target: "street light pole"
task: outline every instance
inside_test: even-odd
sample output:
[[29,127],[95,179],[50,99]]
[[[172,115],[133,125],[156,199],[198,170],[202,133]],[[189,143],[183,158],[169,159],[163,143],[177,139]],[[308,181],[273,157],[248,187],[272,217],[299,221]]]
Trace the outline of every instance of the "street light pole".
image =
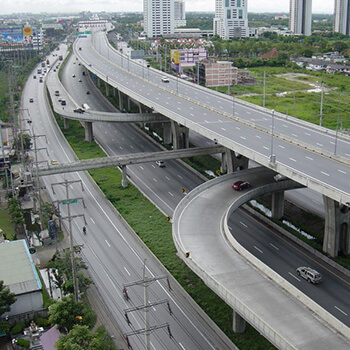
[[265,107],[265,87],[266,75],[266,71],[264,71],[263,80],[263,107]]
[[323,118],[323,81],[321,84],[321,97],[320,112],[320,121],[319,125],[322,126]]
[[274,115],[275,111],[273,109],[272,111],[272,115],[271,132],[271,144],[270,161],[271,163],[275,163],[276,159],[276,157],[274,153],[273,154],[273,149],[274,133]]

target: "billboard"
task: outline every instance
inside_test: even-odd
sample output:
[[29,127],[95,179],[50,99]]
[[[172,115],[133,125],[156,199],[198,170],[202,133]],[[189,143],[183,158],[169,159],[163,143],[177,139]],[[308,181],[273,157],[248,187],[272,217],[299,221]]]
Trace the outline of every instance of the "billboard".
[[179,50],[170,50],[171,66],[172,69],[177,72],[179,71],[180,61],[180,54]]
[[0,45],[22,45],[23,43],[23,27],[13,27],[9,28],[0,28]]
[[23,42],[25,45],[32,44],[33,40],[33,31],[32,27],[23,27]]

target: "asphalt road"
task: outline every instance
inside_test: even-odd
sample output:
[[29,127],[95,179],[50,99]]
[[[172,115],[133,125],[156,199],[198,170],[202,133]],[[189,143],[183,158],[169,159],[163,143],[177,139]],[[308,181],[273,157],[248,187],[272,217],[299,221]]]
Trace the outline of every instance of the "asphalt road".
[[[71,215],[76,216],[72,223],[72,229],[75,244],[84,244],[83,255],[88,264],[91,276],[120,327],[124,333],[144,327],[144,314],[140,312],[134,312],[129,315],[131,325],[127,324],[124,314],[124,309],[143,304],[144,289],[140,287],[129,287],[130,301],[126,301],[122,293],[123,283],[141,280],[143,276],[143,264],[146,259],[146,273],[149,278],[164,275],[164,269],[140,242],[110,205],[97,187],[85,172],[43,178],[43,182],[54,200],[62,200],[66,198],[66,190],[69,198],[83,198],[86,207],[82,206],[82,201],[70,206]],[[209,329],[201,314],[197,312],[190,301],[183,297],[176,285],[173,290],[169,291],[165,280],[160,280],[151,284],[148,289],[149,302],[168,299],[172,310],[171,316],[165,304],[151,307],[148,313],[150,326],[169,323],[173,338],[169,337],[165,328],[151,333],[151,347],[157,349],[203,349],[230,348],[224,344],[224,337]],[[57,128],[46,101],[44,84],[39,83],[37,79],[29,78],[23,94],[25,111],[32,120],[32,125],[36,135],[46,135],[46,137],[37,137],[37,147],[43,149],[37,152],[39,160],[48,162],[52,159],[56,159],[60,163],[66,163],[71,161],[75,158],[69,146]],[[134,349],[144,349],[145,345],[144,335],[136,335],[129,338]],[[84,215],[87,222],[87,235],[82,234],[84,220],[80,215]],[[63,216],[67,215],[67,206],[61,204],[60,208]],[[62,184],[65,180],[74,181],[65,188]],[[29,96],[34,98],[34,103],[29,103]],[[141,177],[145,177],[145,172],[140,169]],[[124,147],[127,153],[128,138]],[[123,133],[117,138],[122,141]],[[106,138],[103,131],[100,138]],[[54,186],[55,194],[51,191]],[[154,169],[150,164],[150,171]],[[81,182],[85,190],[82,191]],[[48,155],[44,149],[48,149]]]

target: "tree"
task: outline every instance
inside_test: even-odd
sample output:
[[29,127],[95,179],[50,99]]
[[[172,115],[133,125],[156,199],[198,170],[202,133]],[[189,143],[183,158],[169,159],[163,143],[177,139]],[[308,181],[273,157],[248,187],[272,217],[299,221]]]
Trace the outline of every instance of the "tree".
[[[4,282],[0,279],[0,316],[7,312],[11,311],[11,305],[14,304],[17,299],[14,293],[11,293],[9,289],[8,288],[4,286]],[[8,322],[0,320],[0,331],[5,331],[6,333],[9,331],[9,327]]]
[[86,306],[81,302],[75,303],[72,295],[67,297],[63,297],[61,301],[56,302],[49,307],[49,320],[51,324],[57,324],[61,328],[66,328],[71,331],[75,325],[78,324],[87,326],[88,328],[92,328],[96,322],[96,315],[90,308]]

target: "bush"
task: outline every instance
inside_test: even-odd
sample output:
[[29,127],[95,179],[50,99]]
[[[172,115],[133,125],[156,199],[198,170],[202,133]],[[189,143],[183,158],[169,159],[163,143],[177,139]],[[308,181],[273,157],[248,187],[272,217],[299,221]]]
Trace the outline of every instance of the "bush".
[[19,334],[23,329],[25,325],[24,322],[20,322],[16,324],[11,330],[11,334],[16,335],[14,334]]
[[16,344],[27,349],[30,347],[30,343],[29,341],[24,339],[19,338],[16,340]]
[[36,324],[41,327],[46,327],[50,325],[50,322],[47,320],[49,319],[39,318],[36,320]]

